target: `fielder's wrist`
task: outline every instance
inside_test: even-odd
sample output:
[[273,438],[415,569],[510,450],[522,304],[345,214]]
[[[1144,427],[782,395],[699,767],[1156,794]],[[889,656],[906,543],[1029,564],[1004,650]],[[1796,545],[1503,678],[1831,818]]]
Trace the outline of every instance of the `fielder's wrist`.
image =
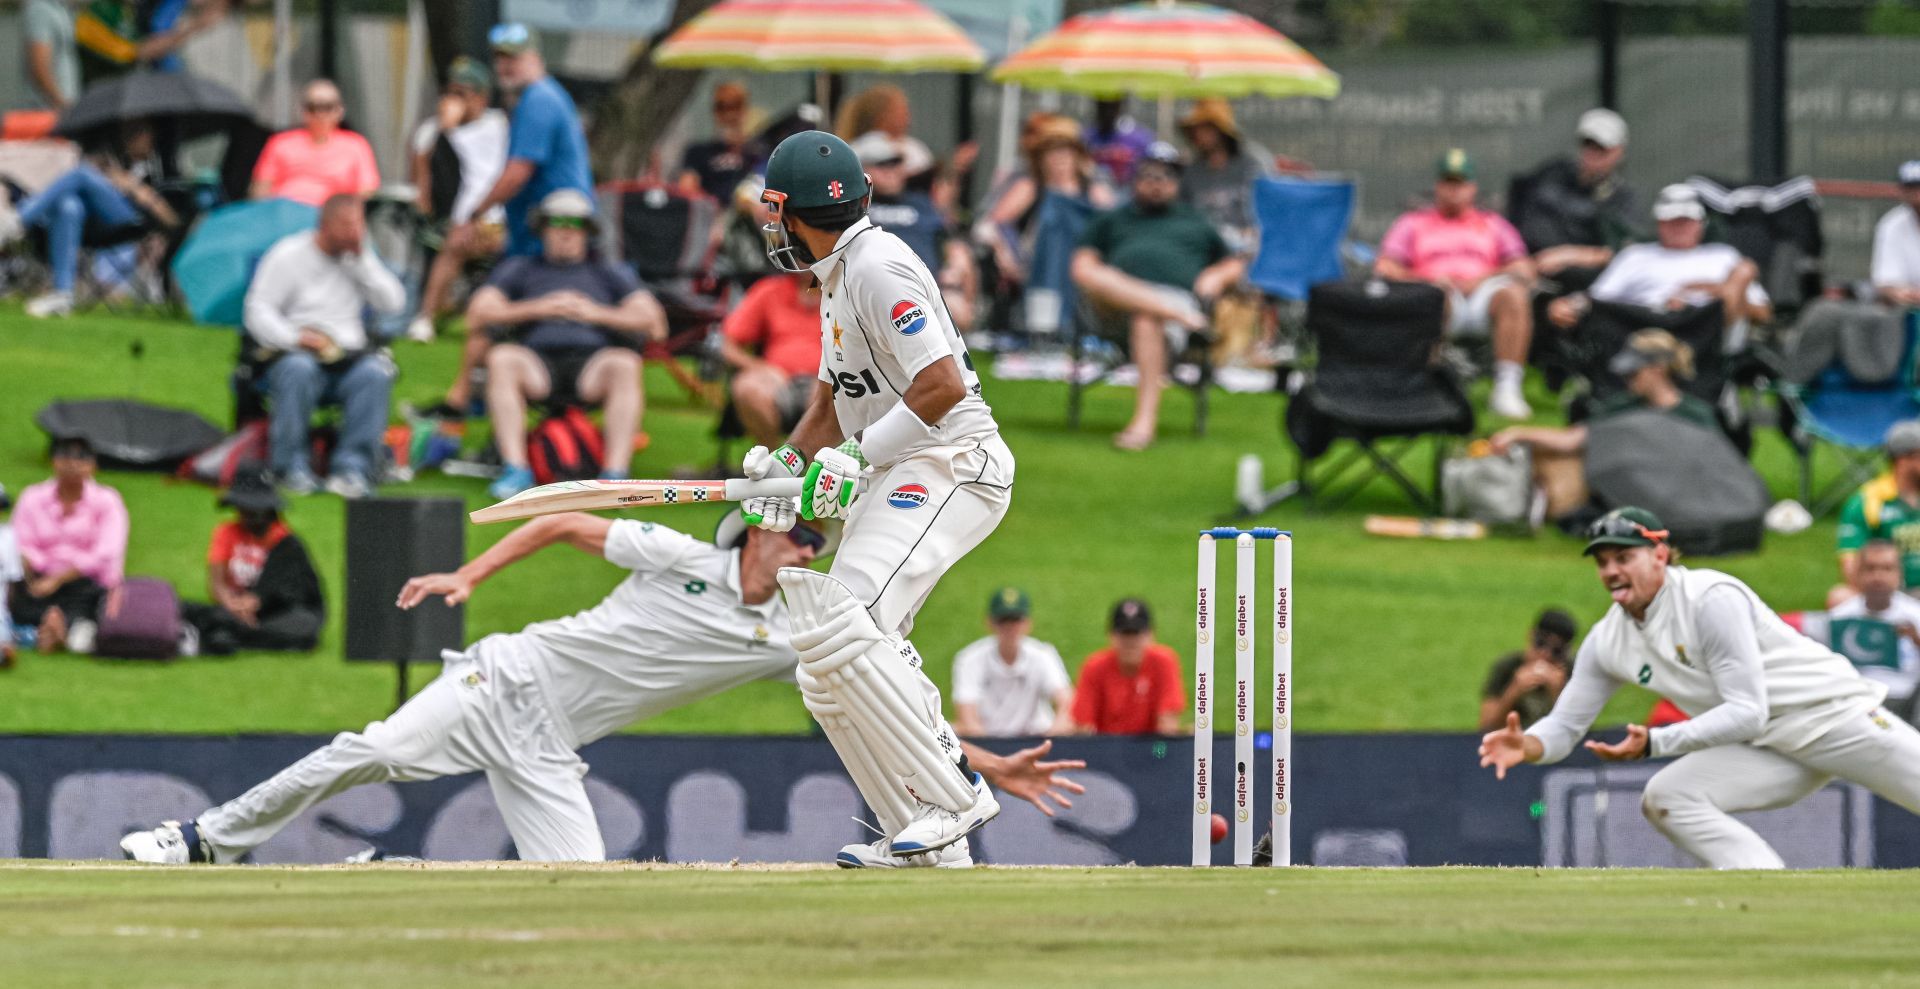
[[879,419],[863,430],[859,447],[861,457],[869,464],[880,467],[892,466],[909,448],[930,436],[931,430],[902,400]]

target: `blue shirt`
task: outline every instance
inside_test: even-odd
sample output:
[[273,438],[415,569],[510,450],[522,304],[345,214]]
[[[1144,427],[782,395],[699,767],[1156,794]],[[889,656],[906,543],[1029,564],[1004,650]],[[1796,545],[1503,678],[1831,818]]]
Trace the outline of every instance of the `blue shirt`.
[[[539,256],[507,258],[495,267],[487,284],[500,290],[510,301],[517,302],[571,290],[603,305],[617,306],[628,296],[645,288],[631,270],[622,265],[594,258],[571,264],[552,264]],[[510,338],[539,353],[592,350],[622,342],[622,334],[599,326],[565,319],[543,319],[511,328]]]
[[937,273],[941,268],[940,246],[946,231],[945,219],[928,195],[916,192],[907,192],[897,196],[888,198],[875,192],[870,203],[868,215],[873,222],[903,240],[930,270]]
[[586,140],[574,102],[553,78],[544,77],[524,89],[510,119],[508,159],[525,161],[535,166],[532,175],[519,192],[505,204],[508,256],[531,256],[540,253],[540,241],[528,225],[528,215],[546,195],[561,189],[576,189],[592,197],[593,191]]

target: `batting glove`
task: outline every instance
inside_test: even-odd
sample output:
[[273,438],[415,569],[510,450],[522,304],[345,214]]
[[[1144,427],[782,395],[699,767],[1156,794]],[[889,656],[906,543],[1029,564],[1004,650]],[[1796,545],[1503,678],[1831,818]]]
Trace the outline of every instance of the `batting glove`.
[[[750,480],[761,480],[771,477],[799,477],[804,469],[805,461],[797,449],[787,444],[774,451],[756,445],[743,457],[743,471]],[[786,532],[795,526],[799,507],[796,499],[780,497],[755,497],[742,501],[743,520],[748,523],[774,532]]]
[[820,450],[807,471],[805,484],[800,501],[800,515],[806,519],[845,518],[849,515],[849,507],[854,499],[856,486],[861,470],[858,460],[835,447]]

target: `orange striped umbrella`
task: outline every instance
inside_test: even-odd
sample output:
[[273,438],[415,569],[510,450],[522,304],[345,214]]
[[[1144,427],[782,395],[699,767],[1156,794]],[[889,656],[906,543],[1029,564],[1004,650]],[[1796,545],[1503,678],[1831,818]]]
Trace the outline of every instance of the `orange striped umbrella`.
[[1243,14],[1201,4],[1154,2],[1137,4],[1080,15],[1006,59],[992,72],[992,79],[1037,89],[1079,92],[1106,98],[1129,94],[1146,97],[1235,97],[1249,95],[1335,97],[1341,84],[1337,75],[1283,34]]
[[655,55],[656,64],[671,68],[705,68],[728,67],[762,71],[798,70],[915,72],[920,71],[967,71],[980,68],[985,60],[983,52],[959,27],[943,15],[912,0],[725,0],[689,21],[661,44]]

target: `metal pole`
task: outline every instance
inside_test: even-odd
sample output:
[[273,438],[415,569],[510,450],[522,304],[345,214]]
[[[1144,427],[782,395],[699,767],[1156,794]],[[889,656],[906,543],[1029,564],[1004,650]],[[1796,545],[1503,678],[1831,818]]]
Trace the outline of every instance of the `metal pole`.
[[1786,107],[1788,0],[1749,0],[1749,162],[1750,180],[1769,184],[1783,178],[1787,171],[1787,132]]
[[1619,106],[1619,94],[1618,89],[1621,33],[1622,29],[1621,6],[1618,0],[1599,0],[1596,11],[1598,42],[1599,76],[1599,106],[1617,110]]
[[293,49],[291,0],[274,0],[274,40],[272,74],[272,97],[271,118],[276,129],[285,129],[292,119],[291,57]]
[[317,11],[320,76],[338,81],[338,6],[336,0],[320,0]]

